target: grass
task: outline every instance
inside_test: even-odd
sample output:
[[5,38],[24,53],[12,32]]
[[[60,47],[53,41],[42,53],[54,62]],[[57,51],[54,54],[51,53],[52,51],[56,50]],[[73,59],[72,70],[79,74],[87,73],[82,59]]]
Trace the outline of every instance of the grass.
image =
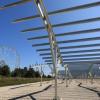
[[[8,78],[0,78],[0,87],[5,86],[16,85],[29,83],[40,82],[40,78],[14,78],[10,77]],[[51,79],[49,78],[43,78],[43,81],[49,81]]]

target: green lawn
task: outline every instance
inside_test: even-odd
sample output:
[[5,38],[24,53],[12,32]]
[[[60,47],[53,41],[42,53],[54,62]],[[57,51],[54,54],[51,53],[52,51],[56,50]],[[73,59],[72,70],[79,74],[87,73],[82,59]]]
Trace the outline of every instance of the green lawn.
[[[14,78],[8,77],[10,78],[0,78],[0,87],[4,86],[15,85],[29,83],[40,82],[40,78]],[[49,81],[51,79],[49,78],[43,78],[43,81]]]

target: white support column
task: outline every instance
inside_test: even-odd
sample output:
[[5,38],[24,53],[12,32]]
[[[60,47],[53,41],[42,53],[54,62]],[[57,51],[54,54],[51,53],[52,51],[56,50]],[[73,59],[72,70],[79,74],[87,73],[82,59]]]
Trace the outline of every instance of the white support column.
[[56,42],[52,42],[52,44],[54,48],[51,48],[55,50],[53,50],[54,52],[54,56],[55,54],[54,59],[54,68],[55,80],[55,95],[54,100],[58,100],[57,97],[58,99],[57,90],[57,49],[55,43]]
[[51,70],[52,78],[52,83],[53,85],[54,77],[54,71],[53,66],[51,66],[50,64],[48,65]]
[[42,86],[42,78],[43,74],[42,65],[40,65],[41,69],[41,76],[40,74],[41,77],[40,86]]
[[59,57],[60,57],[61,62],[62,62],[62,58],[60,52],[60,51],[57,44],[54,32],[53,31],[52,26],[49,20],[48,14],[44,5],[42,1],[43,0],[34,0],[39,11],[40,15],[40,16],[42,19],[46,29],[48,33],[50,46],[51,50],[52,57],[52,61],[54,69],[55,79],[55,95],[54,100],[59,100],[59,98],[57,92],[57,69],[56,69]]
[[68,72],[68,65],[67,64],[63,67],[65,67],[65,75],[66,83],[66,87],[68,87],[68,80],[67,76]]

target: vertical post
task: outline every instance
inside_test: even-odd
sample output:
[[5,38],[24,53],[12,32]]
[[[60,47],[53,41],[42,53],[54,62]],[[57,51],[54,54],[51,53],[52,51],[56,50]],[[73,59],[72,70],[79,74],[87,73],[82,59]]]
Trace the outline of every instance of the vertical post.
[[93,73],[91,76],[91,84],[93,84]]
[[52,83],[53,85],[54,77],[54,71],[52,67],[51,67],[49,63],[49,68],[51,69],[52,79]]
[[[56,46],[54,46],[54,54],[55,56],[54,57],[55,60],[54,60],[54,73],[55,73],[55,97],[54,97],[54,100],[59,100],[57,99],[59,97],[57,96],[57,49]],[[55,45],[55,44],[54,44]]]
[[34,0],[39,11],[40,15],[40,16],[42,19],[44,23],[46,29],[48,33],[50,45],[52,57],[53,67],[54,67],[55,79],[55,95],[54,100],[60,100],[58,99],[57,90],[57,68],[56,70],[57,65],[58,53],[61,58],[61,56],[60,51],[57,44],[54,32],[53,31],[52,26],[49,20],[48,14],[44,5],[42,1],[43,0]]
[[40,74],[41,77],[40,86],[42,86],[42,75],[43,77],[42,72],[42,65],[40,65],[41,67],[41,76]]
[[81,75],[81,84],[82,82],[82,73]]
[[67,64],[65,66],[65,75],[66,83],[66,87],[68,87],[68,83],[67,74],[68,71]]

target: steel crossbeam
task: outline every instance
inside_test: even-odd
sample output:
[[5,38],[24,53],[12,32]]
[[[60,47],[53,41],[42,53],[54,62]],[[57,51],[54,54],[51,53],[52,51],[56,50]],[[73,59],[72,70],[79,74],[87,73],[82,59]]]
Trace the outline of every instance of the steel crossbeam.
[[[65,36],[72,35],[81,34],[85,34],[90,33],[97,34],[94,32],[100,32],[100,28],[95,28],[97,29],[91,29],[78,31],[69,32],[65,33],[55,34],[56,37]],[[43,35],[45,36],[40,36],[28,38],[28,40],[35,40],[48,38],[48,35]]]
[[[73,58],[67,59],[63,59],[63,61],[73,61],[86,60],[91,60],[94,59],[92,60],[99,59],[100,59],[100,57],[91,57],[93,58],[89,57],[87,58]],[[45,60],[45,62],[52,62],[52,60]]]
[[[80,64],[86,63],[91,64],[89,63],[94,64],[100,63],[100,59],[95,59],[93,60],[84,60],[72,61],[64,61],[64,64],[79,64],[82,63]],[[52,64],[52,62],[48,62],[47,64]]]
[[[93,53],[89,54],[80,54],[68,55],[63,55],[62,58],[66,58],[77,57],[87,57],[88,56],[89,57],[100,56],[100,53]],[[51,59],[51,57],[41,57],[46,60],[47,59]]]
[[[55,24],[51,26],[54,27],[54,28],[57,27],[67,26],[81,24],[88,23],[100,21],[100,17],[96,17],[96,18],[85,19],[74,21],[63,23],[59,24]],[[41,26],[40,27],[32,28],[25,29],[20,32],[27,32],[39,30],[45,29],[45,27]]]
[[[92,49],[88,50],[77,50],[69,51],[65,51],[61,52],[62,55],[69,54],[75,53],[73,54],[78,53],[85,53],[90,52],[90,53],[94,52],[98,53],[96,52],[100,52],[100,49]],[[50,51],[49,53],[40,53],[41,56],[50,56],[51,55]]]
[[[59,41],[56,42],[59,44],[72,43],[79,42],[83,42],[87,41],[85,42],[91,41],[100,40],[100,37],[90,37],[86,38],[76,39],[69,40]],[[34,44],[32,45],[33,47],[44,46],[48,46],[49,44],[49,42],[45,43]]]
[[[88,48],[89,47],[100,47],[100,46],[99,42],[97,45],[97,43],[95,44],[90,44],[80,45],[70,46],[66,46],[60,47],[59,46],[60,50],[73,49]],[[40,49],[37,49],[38,52],[46,51],[50,51],[50,48],[44,48]]]
[[[63,9],[54,11],[48,12],[48,15],[51,15],[64,13],[78,10],[87,9],[88,8],[100,6],[100,2],[98,0],[97,2],[89,3],[90,4],[85,4],[73,7]],[[12,22],[20,22],[24,21],[29,20],[40,17],[40,15],[33,15],[35,16],[30,16],[22,18],[16,19]]]
[[8,4],[1,7],[0,6],[0,10],[4,10],[4,9],[8,8],[19,5],[32,1],[33,0],[20,0],[20,1]]

